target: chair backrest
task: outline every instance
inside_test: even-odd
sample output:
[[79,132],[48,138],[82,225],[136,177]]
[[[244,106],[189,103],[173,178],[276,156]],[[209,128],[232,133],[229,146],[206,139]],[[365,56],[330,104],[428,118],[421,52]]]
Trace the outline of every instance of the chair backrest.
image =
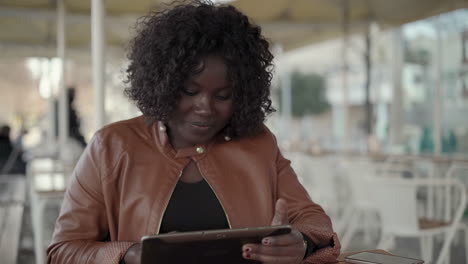
[[375,165],[372,161],[368,159],[358,158],[349,158],[341,161],[341,173],[346,177],[347,183],[350,189],[350,197],[352,205],[361,209],[375,209],[375,204],[370,198],[372,190],[369,185],[369,181],[375,178]]
[[417,189],[416,185],[410,184],[406,184],[406,180],[395,178],[393,179],[374,179],[370,184],[374,190],[373,197],[371,197],[377,206],[381,220],[383,233],[404,234],[408,234],[416,232],[419,228],[417,209],[417,204],[416,195]]
[[307,190],[313,201],[321,205],[327,212],[332,214],[339,209],[338,198],[339,197],[337,187],[334,171],[331,165],[328,161],[326,157],[313,157],[303,153],[296,152],[285,154],[286,157],[291,160],[292,166],[305,189]]
[[446,179],[457,179],[464,184],[467,189],[468,189],[468,163],[465,163],[453,162],[450,166],[445,175]]
[[64,191],[67,184],[67,180],[69,172],[62,162],[58,160],[49,158],[37,158],[29,161],[27,168],[27,175],[28,181],[33,189],[36,191]]
[[331,165],[326,158],[322,157],[303,157],[303,165],[307,174],[303,176],[307,178],[308,182],[310,182],[314,189],[319,192],[322,196],[332,198],[336,197],[337,192],[334,171]]
[[[380,178],[372,181],[372,188],[375,190],[373,199],[378,206],[379,214],[381,215],[383,232],[398,235],[406,236],[416,235],[421,231],[420,222],[422,215],[420,215],[418,195],[424,189],[431,188],[444,190],[449,189],[449,192],[442,192],[448,196],[442,198],[458,201],[455,211],[450,208],[443,208],[450,212],[450,217],[446,224],[453,227],[458,225],[466,205],[466,194],[462,185],[460,185],[459,181],[443,179],[410,179]],[[429,199],[433,198],[428,196],[429,192],[425,192],[425,198]],[[428,220],[441,220],[439,219],[425,219]],[[419,195],[420,200],[422,195]]]
[[420,178],[432,177],[433,171],[433,165],[431,160],[425,159],[415,156],[390,156],[382,163],[378,166],[377,171],[379,176],[388,177]]
[[385,161],[380,164],[379,165],[377,169],[377,173],[382,176],[400,176],[402,172],[403,172],[409,169],[408,163],[409,161],[408,159],[404,159],[399,156],[390,156],[385,159]]
[[[463,185],[467,193],[468,191],[468,163],[454,162],[450,165],[450,166],[445,175],[446,180],[455,180],[453,179],[460,181]],[[446,200],[445,202],[445,206],[450,208],[451,206],[452,210],[456,210],[456,206],[452,204],[454,202],[450,200]],[[446,220],[448,217],[448,212],[445,216]]]

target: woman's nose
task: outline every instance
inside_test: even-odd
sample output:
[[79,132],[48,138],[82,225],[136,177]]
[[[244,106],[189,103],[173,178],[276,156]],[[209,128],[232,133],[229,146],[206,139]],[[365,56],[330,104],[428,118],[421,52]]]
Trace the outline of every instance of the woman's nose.
[[211,99],[207,96],[202,96],[202,95],[198,97],[195,103],[195,113],[202,115],[208,115],[212,114],[212,110]]

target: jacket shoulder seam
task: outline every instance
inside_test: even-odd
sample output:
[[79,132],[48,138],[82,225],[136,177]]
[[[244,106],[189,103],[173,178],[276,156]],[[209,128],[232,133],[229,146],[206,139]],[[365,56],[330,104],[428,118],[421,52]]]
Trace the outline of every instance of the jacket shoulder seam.
[[[114,171],[117,166],[118,163],[121,159],[125,152],[127,152],[126,150],[122,150],[118,155],[114,163],[114,159],[111,160],[112,164],[107,164],[110,165],[109,168],[102,172],[99,178],[100,178],[101,183],[108,183],[109,181],[109,175],[111,175]],[[96,138],[99,148],[99,149],[104,150],[102,140],[103,142],[102,135],[102,130],[101,130],[96,133]]]

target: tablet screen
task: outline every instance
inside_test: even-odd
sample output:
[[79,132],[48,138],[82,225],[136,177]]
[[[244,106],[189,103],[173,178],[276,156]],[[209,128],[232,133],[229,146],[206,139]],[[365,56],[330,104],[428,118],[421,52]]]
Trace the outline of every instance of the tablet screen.
[[173,233],[150,236],[146,236],[142,238],[142,255],[141,264],[189,263],[259,263],[251,260],[247,260],[242,257],[242,245],[249,243],[260,243],[261,239],[268,236],[286,234],[291,232],[291,227],[287,225],[285,226],[274,226],[250,228],[214,230],[204,231]]

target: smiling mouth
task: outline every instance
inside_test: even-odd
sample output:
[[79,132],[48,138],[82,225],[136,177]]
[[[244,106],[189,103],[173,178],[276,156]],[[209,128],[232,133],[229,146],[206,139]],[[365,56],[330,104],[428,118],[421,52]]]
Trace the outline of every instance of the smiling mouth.
[[189,123],[193,126],[197,128],[206,129],[208,129],[214,126],[210,124],[202,123],[195,122],[193,123]]

